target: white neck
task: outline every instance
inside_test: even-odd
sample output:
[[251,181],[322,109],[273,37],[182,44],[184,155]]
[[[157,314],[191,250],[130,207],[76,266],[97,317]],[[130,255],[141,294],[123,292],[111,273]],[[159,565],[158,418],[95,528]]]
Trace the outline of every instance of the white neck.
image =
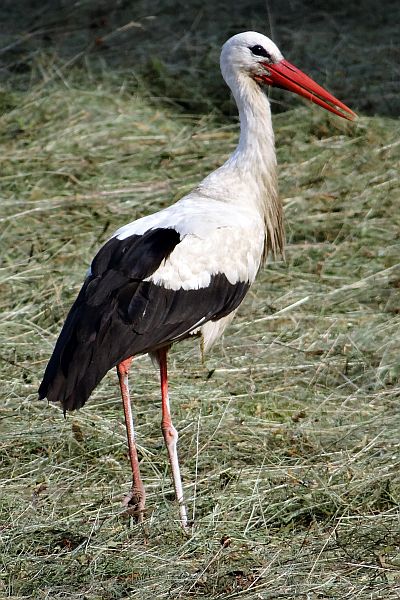
[[271,176],[275,172],[276,166],[275,150],[270,105],[267,97],[256,83],[246,75],[240,75],[228,81],[239,111],[240,125],[241,130],[239,143],[234,153],[227,162],[239,168],[244,168],[255,175]]
[[282,208],[278,195],[276,172],[276,163],[271,114],[269,101],[255,81],[245,74],[234,75],[225,78],[235,98],[239,111],[241,130],[239,144],[228,160],[218,169],[206,177],[193,193],[232,204],[238,204],[258,213],[264,225],[265,234],[264,257],[271,251],[275,255],[284,251],[284,234]]
[[276,170],[276,158],[270,104],[267,97],[256,82],[246,74],[238,74],[231,78],[227,82],[233,93],[239,112],[241,133],[237,148],[221,169],[233,172],[247,187],[247,193],[253,192],[253,200],[264,221],[266,238],[265,247],[265,256],[270,249],[273,254],[283,253],[284,241],[284,234],[282,208],[278,193]]

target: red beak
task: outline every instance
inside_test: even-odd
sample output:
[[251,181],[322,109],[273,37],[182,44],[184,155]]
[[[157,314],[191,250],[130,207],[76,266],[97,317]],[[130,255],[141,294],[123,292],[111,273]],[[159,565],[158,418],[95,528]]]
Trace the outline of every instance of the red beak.
[[262,63],[268,73],[259,77],[259,79],[272,86],[283,88],[302,96],[335,114],[349,120],[354,120],[358,116],[344,104],[287,60],[284,59],[275,64]]

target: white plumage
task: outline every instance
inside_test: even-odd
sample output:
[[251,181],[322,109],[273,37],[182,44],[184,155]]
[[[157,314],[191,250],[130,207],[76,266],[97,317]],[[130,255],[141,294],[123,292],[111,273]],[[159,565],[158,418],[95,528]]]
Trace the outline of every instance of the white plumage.
[[160,366],[162,397],[162,429],[169,456],[182,527],[188,526],[176,448],[178,435],[171,422],[167,382],[167,352],[172,344],[192,334],[201,333],[206,350],[212,345],[232,319],[267,254],[283,253],[284,237],[282,210],[277,191],[274,140],[269,102],[261,87],[266,84],[286,88],[345,118],[354,119],[352,111],[287,61],[273,42],[261,34],[246,32],[232,37],[221,49],[221,72],[238,105],[241,128],[239,144],[230,158],[218,169],[206,177],[192,192],[170,207],[121,227],[100,250],[94,259],[82,289],[67,318],[45,373],[39,392],[40,397],[61,402],[65,412],[83,406],[93,389],[111,367],[117,366],[124,408],[133,478],[132,490],[126,502],[142,521],[145,505],[145,490],[140,476],[128,387],[128,372],[133,355],[149,353]]
[[160,212],[127,225],[114,234],[120,241],[134,234],[140,235],[153,228],[172,228],[180,234],[181,240],[169,256],[147,280],[170,289],[197,289],[208,286],[213,274],[224,273],[232,285],[239,281],[253,281],[260,264],[264,241],[264,228],[262,220],[256,211],[251,212],[242,207],[236,207],[234,212],[229,204],[216,200],[200,198],[194,192],[176,204]]

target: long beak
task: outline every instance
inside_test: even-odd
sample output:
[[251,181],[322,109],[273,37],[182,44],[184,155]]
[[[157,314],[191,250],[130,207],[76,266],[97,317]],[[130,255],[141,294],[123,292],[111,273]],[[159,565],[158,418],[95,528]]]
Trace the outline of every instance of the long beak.
[[270,85],[286,89],[306,98],[312,102],[317,104],[335,114],[349,120],[357,119],[357,115],[343,103],[288,61],[284,59],[275,64],[263,64],[267,72],[265,76],[261,76],[261,79]]

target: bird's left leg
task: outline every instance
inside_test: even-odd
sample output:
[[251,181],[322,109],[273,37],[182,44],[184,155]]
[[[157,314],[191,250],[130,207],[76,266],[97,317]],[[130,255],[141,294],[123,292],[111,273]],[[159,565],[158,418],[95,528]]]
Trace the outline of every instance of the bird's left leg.
[[121,362],[117,366],[117,370],[121,392],[123,404],[131,467],[132,471],[132,488],[130,493],[124,500],[124,504],[130,507],[130,512],[136,515],[138,522],[142,522],[144,513],[145,503],[145,489],[141,478],[134,429],[132,412],[128,382],[128,372],[132,362],[132,357]]
[[162,420],[161,427],[168,453],[169,460],[171,467],[175,493],[179,506],[180,519],[182,527],[186,530],[188,526],[187,512],[183,496],[183,491],[179,464],[177,450],[178,433],[172,423],[170,411],[168,387],[167,364],[167,356],[168,348],[163,348],[156,352],[160,367],[161,388],[162,398]]

